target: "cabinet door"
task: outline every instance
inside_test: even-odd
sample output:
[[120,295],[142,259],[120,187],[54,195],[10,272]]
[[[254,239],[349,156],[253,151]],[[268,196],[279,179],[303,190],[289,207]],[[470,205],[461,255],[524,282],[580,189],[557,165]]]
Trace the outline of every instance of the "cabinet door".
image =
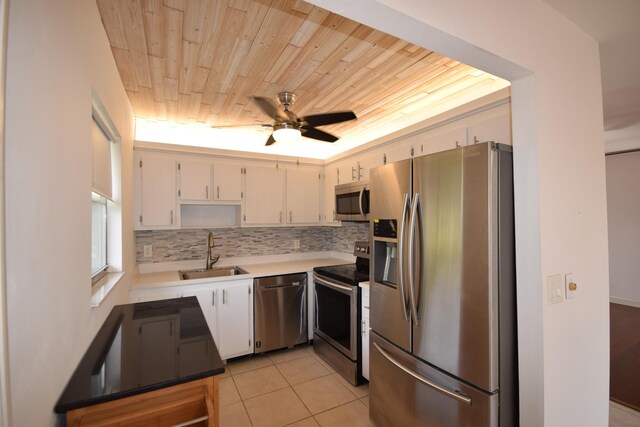
[[362,345],[362,376],[367,379],[369,379],[369,340],[370,318],[370,305],[369,286],[365,287],[361,287],[361,307],[362,319],[361,323]]
[[505,113],[476,123],[467,128],[468,142],[470,144],[477,142],[493,141],[499,143],[511,145],[511,122],[509,114]]
[[369,153],[361,157],[356,163],[356,167],[358,168],[358,172],[359,180],[369,180],[369,173],[372,168],[384,165],[384,158],[382,152],[372,152],[374,153]]
[[217,289],[219,303],[218,308],[219,330],[218,348],[222,359],[225,359],[251,353],[253,352],[253,299],[252,290],[253,282],[250,280],[246,281],[237,281],[232,284],[224,285]]
[[324,223],[333,225],[341,223],[335,219],[336,212],[335,209],[335,187],[338,183],[338,170],[336,165],[326,166],[324,170],[324,196],[323,201]]
[[144,156],[139,159],[140,183],[140,211],[136,223],[141,227],[175,227],[177,223],[176,218],[176,197],[177,193],[176,188],[177,184],[176,167],[175,159],[149,156]]
[[357,181],[357,171],[355,162],[349,161],[338,164],[337,169],[338,167],[338,184],[343,184],[351,182]]
[[287,223],[293,224],[316,223],[320,223],[320,174],[319,169],[313,168],[298,168],[287,170]]
[[369,380],[369,318],[364,316],[364,312],[363,310],[362,325],[362,376],[368,380]]
[[194,161],[179,161],[180,188],[179,195],[181,201],[207,201],[211,199],[212,167],[211,163]]
[[247,166],[245,178],[245,212],[243,218],[243,224],[250,225],[280,224],[284,222],[283,214],[285,179],[285,171],[272,166],[267,167],[263,166]]
[[219,201],[241,201],[242,183],[241,165],[231,163],[216,163],[214,166],[214,186],[213,199]]
[[217,306],[220,302],[215,290],[212,285],[211,289],[201,290],[187,290],[182,293],[182,297],[186,297],[193,296],[197,297],[200,306],[207,322],[210,331],[213,338],[216,343],[218,342],[218,333]]
[[421,142],[420,147],[414,147],[414,156],[430,154],[456,148],[458,146],[462,146],[466,145],[466,138],[467,132],[466,127],[462,127],[454,129],[444,130],[435,129],[424,134],[424,140]]

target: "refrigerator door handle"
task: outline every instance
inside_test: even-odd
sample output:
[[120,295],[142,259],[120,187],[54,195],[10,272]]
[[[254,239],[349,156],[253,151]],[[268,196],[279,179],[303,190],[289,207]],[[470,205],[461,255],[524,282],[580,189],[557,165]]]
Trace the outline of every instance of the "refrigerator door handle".
[[406,297],[404,268],[405,264],[405,253],[404,249],[405,245],[404,239],[405,233],[407,215],[410,207],[409,194],[405,192],[404,196],[402,218],[400,226],[400,233],[398,241],[398,262],[400,267],[398,272],[400,293],[405,321],[409,321],[408,302]]
[[373,345],[387,360],[400,369],[422,383],[440,392],[445,395],[455,399],[464,404],[471,406],[472,402],[472,399],[458,391],[453,391],[422,376],[406,367],[396,360],[388,353],[384,350],[374,341]]
[[[415,325],[418,325],[417,302],[415,287],[416,283],[416,280],[414,268],[415,250],[416,218],[418,215],[419,197],[419,193],[415,193],[412,201],[410,221],[409,242],[408,268],[409,272],[409,292],[411,312]],[[417,278],[418,286],[420,283],[420,277]]]

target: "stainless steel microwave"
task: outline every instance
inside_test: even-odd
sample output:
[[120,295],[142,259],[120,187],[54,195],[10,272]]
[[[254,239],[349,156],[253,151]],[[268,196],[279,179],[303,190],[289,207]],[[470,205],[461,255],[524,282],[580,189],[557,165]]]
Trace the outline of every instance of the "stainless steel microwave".
[[360,181],[358,182],[336,185],[335,188],[335,199],[336,215],[334,219],[344,221],[369,221],[369,214],[370,194],[368,181]]

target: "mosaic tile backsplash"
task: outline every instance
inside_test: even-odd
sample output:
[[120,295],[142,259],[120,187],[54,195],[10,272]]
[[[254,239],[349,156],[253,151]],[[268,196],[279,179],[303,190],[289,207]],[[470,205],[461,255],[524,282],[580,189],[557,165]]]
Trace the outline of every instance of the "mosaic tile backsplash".
[[[215,238],[215,253],[220,254],[223,258],[312,252],[321,251],[333,251],[352,253],[354,241],[368,239],[369,227],[368,223],[349,223],[339,227],[302,227],[224,228],[136,231],[136,263],[151,263],[205,259],[207,250],[207,233],[212,232]],[[143,257],[143,249],[145,245],[153,245],[153,257]],[[294,249],[292,242],[296,239],[300,241],[300,249]]]

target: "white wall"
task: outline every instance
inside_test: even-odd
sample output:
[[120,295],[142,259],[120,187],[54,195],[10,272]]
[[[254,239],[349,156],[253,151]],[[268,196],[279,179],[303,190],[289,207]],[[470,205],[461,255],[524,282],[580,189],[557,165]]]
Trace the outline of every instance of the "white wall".
[[133,271],[134,256],[131,217],[131,190],[133,115],[117,72],[95,1],[77,0],[11,1],[9,15],[6,115],[6,229],[9,359],[13,426],[51,426],[56,424],[53,407],[88,345],[114,304],[126,302],[129,283],[126,275],[98,309],[90,309],[91,179],[91,134],[92,88],[96,91],[122,136],[122,220],[124,270]]
[[609,243],[610,273],[609,271],[611,301],[640,307],[640,262],[640,198],[640,192],[638,188],[640,181],[640,152],[633,152],[624,154],[611,155],[606,158],[607,192]]
[[[516,218],[521,422],[522,426],[602,426],[608,423],[608,373],[609,351],[607,220],[601,90],[598,44],[541,1],[488,0],[480,4],[466,0],[363,0],[352,2],[336,0],[309,0],[315,4],[512,81],[513,131]],[[546,278],[554,274],[574,272],[579,286],[578,297],[553,306],[546,304]]]

